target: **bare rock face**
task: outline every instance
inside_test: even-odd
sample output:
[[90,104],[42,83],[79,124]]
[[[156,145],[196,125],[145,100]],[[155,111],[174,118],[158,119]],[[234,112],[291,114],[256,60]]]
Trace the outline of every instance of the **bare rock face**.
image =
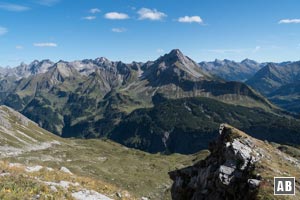
[[197,163],[193,166],[170,172],[169,175],[174,182],[171,191],[173,200],[182,200],[186,199],[195,200],[201,200],[248,199],[255,199],[260,184],[259,175],[254,175],[255,164],[262,156],[258,147],[257,149],[252,138],[244,133],[226,124],[222,124],[220,127],[220,134],[216,141],[215,141],[210,145],[209,149],[212,153],[206,159]]

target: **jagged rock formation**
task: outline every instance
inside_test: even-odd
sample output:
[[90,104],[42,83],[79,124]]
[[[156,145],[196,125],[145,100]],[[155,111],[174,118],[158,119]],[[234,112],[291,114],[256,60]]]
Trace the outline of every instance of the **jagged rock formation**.
[[[230,200],[237,199],[255,199],[259,198],[259,188],[262,181],[266,190],[266,183],[268,183],[258,172],[264,163],[269,162],[276,166],[277,160],[276,158],[279,156],[287,160],[291,160],[291,162],[287,161],[287,166],[293,165],[293,170],[288,171],[293,174],[295,170],[299,170],[299,162],[287,155],[285,155],[269,145],[257,140],[234,128],[226,124],[222,124],[220,127],[220,134],[217,140],[212,143],[209,149],[211,153],[205,160],[201,161],[190,167],[170,172],[169,175],[174,182],[172,188],[172,199],[177,200],[182,200],[186,199],[195,200],[222,200],[226,199]],[[264,173],[267,174],[272,170],[276,171],[279,175],[283,169],[277,170],[267,165],[267,167],[263,167]]]

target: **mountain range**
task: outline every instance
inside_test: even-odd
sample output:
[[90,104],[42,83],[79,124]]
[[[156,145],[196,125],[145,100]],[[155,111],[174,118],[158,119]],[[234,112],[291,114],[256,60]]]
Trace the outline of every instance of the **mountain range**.
[[199,64],[202,69],[209,73],[228,81],[240,81],[242,82],[247,80],[250,78],[259,70],[264,66],[264,63],[259,63],[253,60],[247,59],[244,60],[240,62],[236,62],[228,59],[220,60],[216,59],[215,61],[211,62],[200,62]]
[[216,60],[213,62],[203,62],[199,63],[200,67],[205,71],[214,75],[215,76],[227,81],[232,81],[232,80],[244,82],[263,95],[269,100],[276,105],[284,109],[294,113],[299,113],[300,111],[299,105],[300,99],[298,88],[300,79],[299,77],[300,65],[299,61],[294,62],[288,61],[289,62],[273,63],[272,62],[266,63],[259,63],[255,61],[247,59],[240,62],[231,61],[226,59],[224,60]]
[[[179,49],[175,49],[154,61],[149,61],[145,63],[135,62],[128,64],[121,62],[114,62],[105,58],[89,59],[71,62],[61,61],[54,63],[48,60],[35,61],[28,65],[24,64],[14,68],[4,68],[0,70],[0,102],[17,110],[47,130],[63,137],[92,138],[109,138],[122,144],[149,152],[182,153],[194,153],[208,147],[208,141],[215,136],[217,124],[227,122],[252,134],[262,139],[286,143],[298,143],[299,124],[297,119],[275,106],[261,94],[242,82],[225,80],[208,71],[209,67],[204,68],[190,58],[185,56]],[[243,66],[253,73],[262,65],[250,60],[245,60],[237,66]],[[232,67],[229,61],[224,61],[228,67]],[[283,132],[290,137],[282,137]]]

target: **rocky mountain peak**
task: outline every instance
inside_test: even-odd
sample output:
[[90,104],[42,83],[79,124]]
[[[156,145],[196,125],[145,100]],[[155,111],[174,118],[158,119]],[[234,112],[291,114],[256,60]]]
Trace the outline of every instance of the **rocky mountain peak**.
[[[249,81],[251,81],[251,79],[253,79],[257,77],[265,77],[263,76],[270,77],[276,77],[281,76],[277,67],[274,63],[267,63],[264,67],[257,72]],[[276,79],[278,79],[277,77]]]
[[107,64],[111,64],[111,61],[108,59],[104,57],[99,57],[101,58],[96,58],[95,61],[96,64],[100,65]]
[[276,68],[275,64],[273,63],[266,63],[268,64],[264,67],[268,70],[271,70]]
[[29,65],[32,66],[40,64],[39,63],[39,61],[37,60],[32,61]]
[[260,184],[260,177],[254,173],[255,164],[262,158],[261,149],[256,147],[256,143],[255,139],[236,129],[226,124],[220,125],[219,137],[211,144],[209,149],[211,153],[205,160],[201,161],[190,167],[175,171],[169,173],[174,182],[172,188],[172,199],[176,200],[183,199],[190,199],[194,200],[203,199],[213,199],[217,200],[226,199],[254,199]]
[[192,78],[196,78],[196,79],[204,77],[209,77],[209,75],[201,70],[199,65],[194,61],[188,57],[183,54],[179,49],[175,49],[170,52],[170,53],[166,54],[158,59],[153,63],[154,68],[156,68],[161,72],[166,71],[164,72],[168,71],[168,75],[169,77],[174,75],[177,76],[184,76]]
[[178,49],[175,49],[171,50],[172,51],[168,54],[171,56],[183,57],[184,56],[182,52]]
[[247,58],[241,61],[242,64],[248,64],[255,65],[259,64],[255,61]]
[[215,58],[214,63],[217,65],[224,65],[224,60],[216,59]]
[[63,78],[67,77],[74,76],[77,71],[75,70],[73,66],[66,62],[59,62],[55,64],[54,67],[55,76],[62,76]]
[[163,61],[170,62],[174,63],[178,61],[181,62],[186,62],[187,58],[179,49],[175,49],[171,50],[168,54],[166,54],[159,59],[159,61]]
[[27,70],[29,74],[27,75],[32,75],[36,74],[43,73],[47,72],[51,66],[53,66],[54,63],[52,61],[48,60],[43,60],[41,61],[35,60],[29,64],[28,69],[29,70]]

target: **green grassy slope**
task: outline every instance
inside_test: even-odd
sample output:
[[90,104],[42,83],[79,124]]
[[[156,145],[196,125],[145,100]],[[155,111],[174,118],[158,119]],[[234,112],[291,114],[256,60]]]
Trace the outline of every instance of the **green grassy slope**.
[[[45,182],[53,182],[68,181],[74,183],[78,182],[82,188],[92,189],[98,192],[109,195],[115,199],[128,199],[124,195],[127,191],[131,196],[129,199],[139,199],[144,196],[153,199],[169,199],[170,196],[169,189],[171,182],[168,177],[167,172],[193,163],[195,161],[203,158],[209,153],[205,151],[189,156],[177,154],[168,156],[157,154],[151,154],[128,148],[108,140],[104,140],[92,139],[88,140],[74,139],[67,139],[61,138],[37,126],[36,124],[17,112],[5,106],[0,106],[0,167],[3,173],[9,173],[9,175],[0,176],[0,198],[5,199],[18,198],[22,195],[29,199],[34,195],[41,195],[41,199],[47,199],[47,195],[60,199],[64,197],[70,197],[73,187],[66,191],[60,188],[58,192],[51,192],[50,186],[45,185]],[[25,171],[26,167],[39,165],[52,168],[54,171],[41,170],[31,174]],[[74,174],[70,176],[61,173],[59,170],[62,166],[66,167]],[[19,163],[23,166],[16,168],[10,165],[10,163]],[[118,191],[123,197],[119,198],[115,195]]]

